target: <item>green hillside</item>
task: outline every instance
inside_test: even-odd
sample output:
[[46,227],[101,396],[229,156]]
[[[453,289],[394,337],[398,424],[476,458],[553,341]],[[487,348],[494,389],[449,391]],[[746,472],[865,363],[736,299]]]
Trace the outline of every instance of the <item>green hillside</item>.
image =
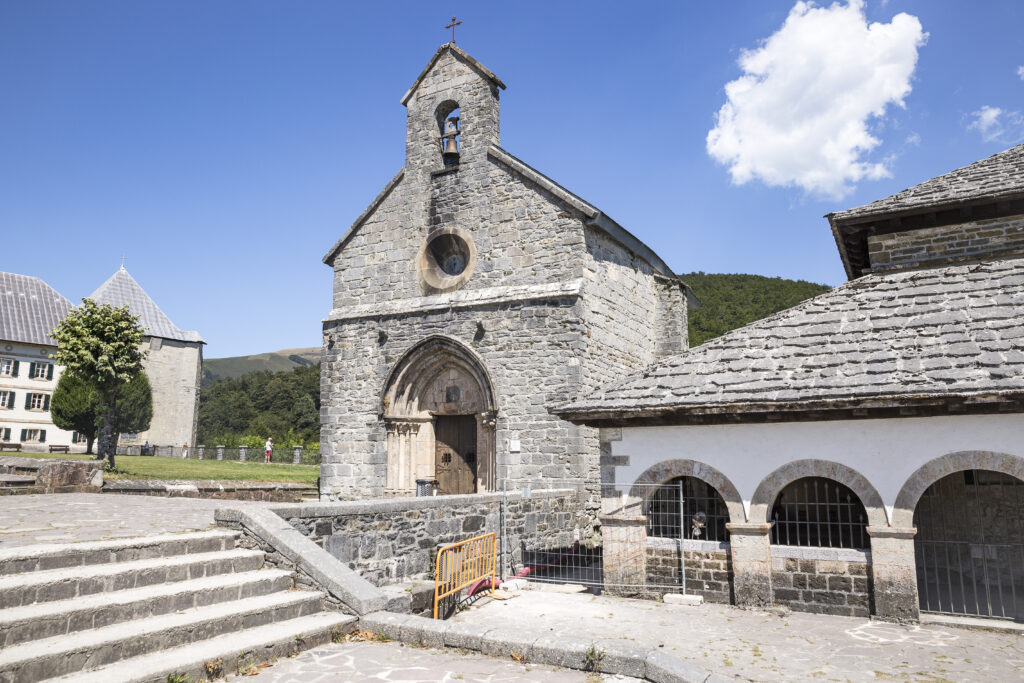
[[201,387],[208,387],[218,380],[239,378],[251,372],[260,371],[276,372],[290,370],[299,367],[311,367],[319,362],[321,350],[319,347],[308,348],[286,349],[273,352],[234,357],[203,359]]
[[795,305],[805,300],[831,290],[829,286],[802,281],[743,274],[711,274],[698,272],[680,275],[681,279],[689,285],[701,302],[701,307],[689,315],[689,340],[692,347],[720,335]]

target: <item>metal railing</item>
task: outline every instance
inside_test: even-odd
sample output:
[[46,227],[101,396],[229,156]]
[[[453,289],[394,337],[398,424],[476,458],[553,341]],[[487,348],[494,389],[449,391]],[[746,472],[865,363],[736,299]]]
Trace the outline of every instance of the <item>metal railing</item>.
[[494,595],[497,579],[497,536],[493,532],[441,547],[438,551],[435,570],[435,585],[433,611],[433,618],[437,619],[440,602],[446,598],[455,595],[464,589],[489,578],[491,594]]
[[[198,445],[189,447],[165,445],[126,445],[118,444],[116,455],[145,456],[173,458],[185,458],[193,460],[221,460],[262,463],[266,461],[263,448],[214,446]],[[321,461],[320,449],[305,449],[301,446],[273,447],[270,462],[274,464],[290,464],[319,465]]]

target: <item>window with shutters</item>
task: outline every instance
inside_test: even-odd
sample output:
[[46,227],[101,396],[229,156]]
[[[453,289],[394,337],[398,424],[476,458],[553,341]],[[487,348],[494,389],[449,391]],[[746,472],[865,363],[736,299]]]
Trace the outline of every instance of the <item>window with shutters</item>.
[[11,428],[0,428],[0,441],[6,442],[10,442],[11,436]]
[[0,376],[4,376],[8,377],[13,376],[14,364],[14,360],[9,358],[0,358]]
[[31,410],[46,410],[47,398],[46,394],[32,393],[29,394],[28,407]]
[[45,439],[45,430],[39,429],[25,429],[23,432],[23,436],[22,441],[27,442],[43,442]]
[[52,363],[34,362],[31,367],[31,378],[41,380],[52,379]]
[[8,391],[0,391],[0,409],[10,409],[12,406],[12,392]]

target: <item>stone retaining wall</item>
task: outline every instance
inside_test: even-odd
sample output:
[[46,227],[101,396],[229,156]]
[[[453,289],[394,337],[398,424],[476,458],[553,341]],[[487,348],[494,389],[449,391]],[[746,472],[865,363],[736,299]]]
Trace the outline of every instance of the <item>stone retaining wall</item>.
[[275,512],[303,534],[377,586],[429,576],[438,544],[452,543],[494,531],[501,538],[504,526],[506,558],[518,565],[521,561],[521,539],[531,547],[570,547],[575,537],[586,537],[590,530],[582,527],[588,518],[582,513],[584,494],[574,490],[533,491],[531,498],[524,498],[521,492],[507,493],[506,516],[502,521],[503,494],[494,494],[380,499],[364,502],[324,503],[274,508]]
[[871,616],[871,582],[870,553],[865,551],[772,546],[772,580],[773,596],[776,603],[785,605],[795,611],[847,616]]
[[303,484],[276,482],[262,482],[199,480],[120,480],[106,482],[101,492],[120,494],[233,500],[296,503],[306,498],[317,496],[317,488]]
[[47,494],[52,493],[99,493],[103,484],[103,463],[96,460],[60,460],[14,457],[0,457],[0,474],[7,474],[17,476],[34,477],[35,481],[33,485],[2,491],[1,493]]
[[[731,566],[728,543],[719,543],[700,541],[685,541],[684,554],[686,577],[686,594],[703,596],[706,602],[730,604],[732,600]],[[646,542],[646,571],[647,583],[681,588],[678,542],[674,539],[649,537]],[[671,589],[654,589],[661,593],[672,592]]]

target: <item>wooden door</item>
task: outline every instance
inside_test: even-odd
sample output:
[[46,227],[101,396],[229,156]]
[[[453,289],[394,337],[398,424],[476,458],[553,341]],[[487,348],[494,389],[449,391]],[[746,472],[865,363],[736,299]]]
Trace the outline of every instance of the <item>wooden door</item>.
[[457,416],[437,416],[435,426],[435,461],[436,475],[439,485],[439,495],[476,493],[476,420],[474,416],[459,415]]

